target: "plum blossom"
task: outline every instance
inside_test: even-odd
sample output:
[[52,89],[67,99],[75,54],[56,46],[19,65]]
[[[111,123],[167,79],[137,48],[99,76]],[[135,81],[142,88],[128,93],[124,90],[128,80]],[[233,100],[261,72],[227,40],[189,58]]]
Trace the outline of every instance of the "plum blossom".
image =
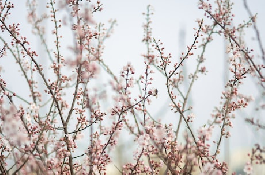
[[247,175],[251,175],[253,172],[253,168],[250,162],[246,163],[246,165],[244,167],[244,171]]
[[214,166],[214,164],[212,164],[208,162],[209,163],[205,163],[207,164],[203,166],[202,173],[199,175],[222,175],[223,174],[221,170],[216,169]]

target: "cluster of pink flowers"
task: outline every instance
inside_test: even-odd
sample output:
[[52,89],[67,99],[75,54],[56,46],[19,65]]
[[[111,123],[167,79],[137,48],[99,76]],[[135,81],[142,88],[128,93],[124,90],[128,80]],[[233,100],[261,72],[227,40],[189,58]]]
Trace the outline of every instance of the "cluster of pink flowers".
[[[32,33],[39,37],[50,61],[48,68],[49,74],[45,74],[46,67],[40,64],[40,57],[34,49],[28,39],[19,32],[23,24],[13,23],[8,18],[16,8],[10,1],[0,0],[0,23],[1,31],[5,38],[0,37],[2,43],[0,47],[0,60],[7,56],[15,59],[29,92],[29,97],[22,98],[24,91],[12,92],[9,88],[9,81],[0,76],[0,174],[73,174],[107,174],[109,165],[113,164],[116,158],[111,154],[114,149],[119,148],[121,134],[127,131],[131,138],[131,144],[137,147],[134,152],[132,162],[125,162],[115,168],[122,174],[201,174],[205,175],[218,174],[227,174],[230,166],[219,158],[221,141],[232,136],[228,128],[233,127],[233,121],[236,111],[247,107],[254,99],[250,96],[240,93],[240,88],[247,77],[254,77],[260,87],[264,89],[264,65],[255,63],[254,50],[247,48],[239,36],[240,31],[256,22],[256,17],[252,15],[249,22],[230,27],[235,16],[232,12],[233,4],[228,0],[217,0],[214,6],[210,1],[199,0],[198,8],[205,11],[205,19],[198,19],[193,41],[187,46],[187,50],[177,59],[173,59],[172,53],[167,53],[162,41],[153,36],[152,29],[152,9],[149,5],[145,14],[144,35],[142,42],[148,47],[143,55],[144,72],[137,79],[135,66],[129,63],[122,68],[119,75],[115,74],[103,59],[104,49],[104,41],[110,36],[116,21],[110,21],[110,26],[107,30],[102,23],[98,23],[92,17],[103,10],[103,5],[100,1],[86,0],[88,1],[72,0],[60,1],[50,0],[46,7],[51,11],[49,15],[38,16],[36,12],[37,5],[34,0],[28,0],[28,21],[32,26]],[[212,36],[217,33],[224,36],[229,43],[227,50],[230,76],[220,97],[220,106],[214,110],[208,123],[194,130],[191,126],[195,119],[195,115],[188,103],[191,91],[200,74],[208,74],[207,67],[203,64],[206,58],[205,53],[208,46],[213,40]],[[150,106],[160,93],[154,83],[154,73],[160,73],[164,79],[164,89],[170,102],[169,107],[173,114],[179,118],[177,126],[171,123],[164,123],[150,114]],[[243,170],[250,175],[253,170],[252,164],[264,164],[264,151],[258,143],[249,155],[250,159]],[[200,50],[195,71],[188,76],[190,81],[187,91],[182,91],[180,87],[186,79],[182,69],[184,64],[196,55],[195,50]],[[72,56],[67,57],[62,46],[65,35],[62,36],[62,28],[70,29],[73,36],[73,44],[68,46]],[[52,35],[54,43],[52,52],[45,38],[45,27],[40,23],[48,19],[53,23]],[[99,75],[103,72],[109,76],[109,82],[101,87]],[[264,130],[263,125],[253,119],[246,119],[247,122]],[[217,139],[212,137],[215,128],[219,133]],[[180,126],[185,126],[184,135],[180,130]],[[43,92],[38,89],[40,85],[44,85]],[[135,88],[140,90],[135,94]]]

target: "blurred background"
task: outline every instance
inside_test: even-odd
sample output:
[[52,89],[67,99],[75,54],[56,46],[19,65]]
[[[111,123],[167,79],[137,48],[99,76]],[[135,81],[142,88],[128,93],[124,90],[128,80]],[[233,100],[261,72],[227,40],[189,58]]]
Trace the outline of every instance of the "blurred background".
[[[110,38],[106,38],[104,52],[102,58],[112,71],[118,76],[123,66],[129,62],[135,67],[136,77],[144,73],[144,59],[142,54],[146,53],[146,47],[142,40],[144,36],[143,24],[145,23],[145,16],[141,13],[145,13],[148,5],[151,5],[152,35],[155,39],[159,39],[164,43],[165,53],[172,53],[172,60],[178,61],[181,53],[186,51],[186,46],[191,45],[194,39],[195,30],[192,28],[198,28],[197,19],[205,18],[204,11],[198,9],[198,0],[192,0],[185,1],[177,0],[136,0],[132,1],[118,0],[101,0],[103,11],[94,15],[93,18],[96,22],[105,23],[107,29],[110,25],[109,20],[117,20]],[[252,103],[246,108],[236,113],[236,118],[232,121],[234,126],[230,130],[232,137],[222,142],[220,158],[228,162],[232,172],[243,173],[244,164],[249,161],[247,155],[256,142],[265,146],[265,131],[252,126],[245,122],[245,118],[259,118],[261,122],[265,123],[264,118],[265,114],[264,110],[255,110],[257,106],[264,104],[264,94],[253,78],[249,78],[240,89],[241,93],[254,97]],[[215,107],[219,106],[221,94],[224,89],[225,83],[230,74],[224,70],[227,66],[226,43],[223,37],[217,34],[213,36],[213,41],[207,49],[206,54],[206,61],[203,63],[207,71],[206,75],[200,74],[192,90],[189,105],[193,107],[191,112],[195,114],[195,118],[192,126],[195,132],[201,126],[205,125],[210,117]],[[155,119],[160,119],[166,123],[178,123],[178,118],[175,114],[171,112],[168,106],[170,102],[164,87],[165,79],[160,75],[155,73],[153,86],[158,89],[158,98],[153,101],[150,107],[151,113]],[[21,34],[27,37],[31,42],[33,49],[37,50],[38,55],[46,55],[40,43],[40,40],[31,34],[32,26],[27,23],[27,13],[26,0],[13,1],[16,7],[8,21],[16,22],[20,23]],[[8,88],[15,92],[18,91],[22,92],[24,98],[28,98],[27,89],[23,89],[25,83],[20,74],[14,60],[8,57],[4,57],[0,59],[0,65],[2,69],[1,75],[7,82]],[[253,14],[257,14],[257,26],[260,32],[261,40],[265,41],[265,1],[255,0],[248,0],[248,4]],[[119,138],[122,140],[118,147],[112,154],[116,156],[118,165],[132,160],[133,151],[125,151],[133,148],[127,143],[132,139],[124,134]],[[234,0],[233,12],[235,16],[233,25],[237,26],[239,24],[249,20],[249,16],[243,4],[243,0]],[[261,55],[253,28],[251,27],[244,31],[243,36],[246,46],[254,50],[257,58]],[[64,41],[62,42],[63,54],[66,57],[71,54],[68,48],[72,40],[70,30],[66,31],[61,31]],[[187,76],[195,70],[198,51],[194,56],[185,61],[184,71]],[[46,38],[48,43],[53,46],[54,37],[50,34],[54,26],[51,22],[47,21],[42,24],[46,26]],[[46,8],[46,0],[37,0],[39,14],[50,13]],[[99,86],[104,86],[108,81],[109,77],[101,71],[101,82],[97,82]],[[257,166],[254,171],[257,174],[265,174],[265,168],[261,166]],[[39,61],[43,64],[49,64],[47,56],[43,56]],[[116,170],[114,166],[110,166],[110,173],[114,174]],[[182,88],[184,91],[187,86],[184,81]],[[213,139],[219,137],[214,132]],[[1,36],[5,39],[9,36]],[[181,129],[185,130],[184,124]]]

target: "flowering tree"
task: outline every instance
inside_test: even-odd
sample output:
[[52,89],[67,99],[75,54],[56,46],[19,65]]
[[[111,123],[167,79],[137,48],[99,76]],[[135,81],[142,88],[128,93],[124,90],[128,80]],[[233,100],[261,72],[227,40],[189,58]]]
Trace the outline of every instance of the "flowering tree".
[[[115,74],[103,59],[105,40],[110,36],[116,21],[110,21],[110,27],[105,29],[103,24],[93,20],[96,15],[102,11],[103,4],[99,2],[74,0],[61,1],[49,0],[46,6],[51,12],[38,17],[36,10],[37,6],[35,0],[28,0],[28,21],[32,26],[32,33],[41,40],[41,44],[46,51],[46,55],[39,55],[32,47],[28,39],[19,32],[24,24],[12,23],[9,18],[17,7],[7,0],[0,0],[1,47],[0,58],[11,57],[16,60],[16,65],[19,69],[26,84],[28,92],[13,92],[9,88],[9,81],[1,77],[0,82],[0,116],[1,132],[0,139],[1,147],[0,168],[1,174],[106,174],[108,165],[112,164],[114,158],[110,153],[119,144],[119,136],[121,132],[128,132],[132,139],[130,143],[136,146],[133,156],[133,161],[116,168],[122,174],[227,174],[229,170],[228,164],[220,160],[218,156],[221,151],[220,146],[224,139],[228,139],[232,136],[229,131],[237,110],[247,107],[253,99],[239,90],[245,79],[253,79],[264,93],[264,65],[265,58],[264,51],[256,23],[256,16],[252,15],[245,0],[245,5],[250,17],[248,21],[236,26],[232,26],[234,15],[232,11],[233,3],[228,0],[217,0],[213,6],[209,1],[199,0],[198,7],[206,13],[198,20],[193,39],[179,58],[173,58],[171,54],[166,52],[162,42],[152,34],[151,18],[152,12],[149,5],[145,14],[144,35],[142,42],[146,45],[146,52],[143,57],[144,72],[140,72],[138,77],[133,65],[129,63],[123,67],[119,75]],[[215,35],[224,36],[228,44],[227,49],[230,76],[221,95],[220,106],[215,109],[207,124],[195,129],[191,127],[195,116],[192,111],[192,107],[187,104],[190,94],[199,75],[207,73],[207,69],[203,64],[207,58],[205,54]],[[154,72],[163,76],[164,89],[170,102],[169,108],[179,120],[177,124],[171,123],[164,123],[159,119],[154,118],[150,112],[152,108],[152,102],[158,99],[160,90],[152,84],[155,78]],[[250,153],[244,171],[248,174],[252,174],[252,163],[264,164],[264,150],[261,145],[257,144]],[[241,35],[244,29],[253,26],[256,34],[260,52],[255,53],[252,48],[248,48]],[[41,23],[46,20],[50,20],[54,26],[52,32],[54,41],[53,45],[47,44],[45,28]],[[197,65],[195,70],[186,78],[182,66],[192,58],[197,58]],[[99,83],[102,71],[109,76],[108,85],[102,87]],[[254,118],[246,118],[247,122],[262,129],[265,127]],[[71,30],[71,37],[60,33],[66,29]],[[48,65],[42,65],[40,60],[48,56]],[[72,39],[67,50],[63,48],[61,43],[68,42]],[[183,92],[182,87],[184,81],[188,81],[188,89]],[[218,132],[218,138],[212,138],[212,133],[215,128]],[[180,126],[185,126],[184,135],[180,130]],[[81,143],[86,145],[85,149],[80,148]],[[44,86],[43,90],[39,90],[38,86]],[[195,54],[195,50],[199,50],[199,55]],[[27,93],[28,97],[22,98]]]

